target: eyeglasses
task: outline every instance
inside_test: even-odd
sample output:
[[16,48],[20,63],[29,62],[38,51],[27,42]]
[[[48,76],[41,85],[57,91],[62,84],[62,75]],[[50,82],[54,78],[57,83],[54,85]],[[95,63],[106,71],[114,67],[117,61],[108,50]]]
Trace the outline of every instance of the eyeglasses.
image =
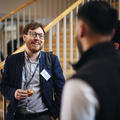
[[28,36],[29,35],[31,36],[29,37],[36,38],[38,35],[39,39],[44,39],[45,35],[42,33],[30,32],[28,32]]

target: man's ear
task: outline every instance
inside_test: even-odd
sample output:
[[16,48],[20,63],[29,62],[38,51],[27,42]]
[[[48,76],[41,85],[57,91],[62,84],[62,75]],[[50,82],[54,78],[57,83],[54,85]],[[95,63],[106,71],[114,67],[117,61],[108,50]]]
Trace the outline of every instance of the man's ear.
[[116,30],[114,28],[112,31],[112,38],[115,36],[116,32]]
[[119,50],[119,46],[120,48],[119,43],[115,42],[114,45],[116,50]]
[[79,27],[79,37],[82,38],[84,36],[85,32],[85,28],[84,24],[80,24]]
[[27,36],[24,34],[23,33],[23,39],[25,43],[25,41]]

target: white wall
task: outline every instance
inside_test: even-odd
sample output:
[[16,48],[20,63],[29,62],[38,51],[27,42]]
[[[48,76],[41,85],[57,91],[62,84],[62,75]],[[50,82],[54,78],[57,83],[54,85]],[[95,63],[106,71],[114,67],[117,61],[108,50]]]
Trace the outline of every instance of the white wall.
[[0,14],[8,14],[10,10],[11,11],[15,9],[26,2],[28,2],[28,0],[0,0]]
[[[37,12],[37,16],[44,17],[56,16],[57,15],[62,11],[65,9],[74,2],[77,0],[37,0],[37,5],[36,3],[37,7],[36,5]],[[22,5],[30,0],[0,0],[0,18],[2,14],[3,15],[7,14],[11,11],[15,9],[21,5]]]

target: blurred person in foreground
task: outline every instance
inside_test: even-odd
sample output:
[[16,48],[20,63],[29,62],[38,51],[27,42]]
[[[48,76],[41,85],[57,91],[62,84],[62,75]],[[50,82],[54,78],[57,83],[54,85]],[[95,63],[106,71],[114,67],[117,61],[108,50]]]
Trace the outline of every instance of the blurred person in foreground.
[[75,73],[66,84],[64,88],[63,93],[61,112],[61,120],[120,120],[120,57],[118,53],[115,49],[113,44],[111,40],[115,33],[115,32],[114,28],[117,20],[117,15],[116,10],[110,7],[106,2],[100,1],[92,1],[87,3],[86,3],[79,8],[77,16],[78,16],[77,33],[76,38],[79,51],[81,55],[81,57],[77,64],[74,67],[76,71],[76,75]]
[[[6,99],[10,100],[10,104],[8,105],[7,114],[7,120],[55,120],[58,116],[59,118],[60,105],[62,89],[65,82],[62,69],[60,65],[60,63],[57,56],[53,54],[52,53],[50,57],[51,59],[51,67],[48,68],[48,67],[45,61],[45,52],[41,51],[43,47],[44,43],[44,39],[45,33],[43,28],[41,24],[36,22],[35,22],[27,24],[24,28],[23,33],[23,39],[25,43],[26,46],[25,51],[20,53],[8,56],[5,63],[4,70],[2,78],[1,89],[2,94],[4,95]],[[54,94],[54,98],[53,100],[53,96]]]

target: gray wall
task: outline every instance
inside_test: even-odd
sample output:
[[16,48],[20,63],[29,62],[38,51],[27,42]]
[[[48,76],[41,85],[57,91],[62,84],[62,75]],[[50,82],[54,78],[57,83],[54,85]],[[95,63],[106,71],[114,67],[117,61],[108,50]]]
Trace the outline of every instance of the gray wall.
[[[70,5],[77,0],[37,0],[36,4],[37,16],[42,17],[47,17],[56,16],[64,10]],[[30,0],[0,0],[0,17],[2,17],[2,16],[7,14],[11,11],[15,9],[21,5],[22,5]]]

